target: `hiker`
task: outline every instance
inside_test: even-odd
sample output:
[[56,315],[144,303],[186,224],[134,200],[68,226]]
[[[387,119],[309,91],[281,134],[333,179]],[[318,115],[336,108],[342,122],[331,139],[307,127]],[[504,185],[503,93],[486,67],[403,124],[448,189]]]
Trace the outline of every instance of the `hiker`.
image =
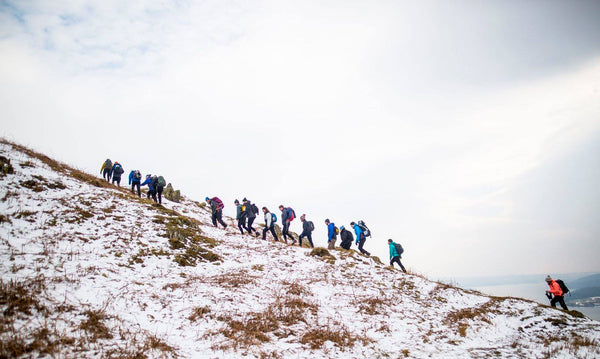
[[112,179],[111,183],[115,183],[116,182],[118,187],[120,187],[121,176],[124,172],[124,170],[121,165],[121,164],[115,161],[114,165],[112,167],[111,173]]
[[237,225],[242,235],[243,233],[244,235],[244,229],[248,230],[246,226],[246,217],[244,212],[243,211],[243,207],[240,203],[239,200],[235,199],[234,203],[236,207],[236,215]]
[[341,240],[340,247],[344,249],[349,250],[354,239],[352,233],[346,229],[345,228],[344,226],[340,226],[340,236]]
[[140,188],[142,186],[148,185],[147,199],[148,198],[152,197],[153,201],[156,202],[156,194],[155,181],[153,181],[153,178],[151,174],[147,174],[146,178],[144,182],[140,184]]
[[407,272],[400,260],[401,258],[401,254],[403,253],[403,249],[401,245],[397,243],[395,243],[392,239],[388,239],[388,242],[390,254],[390,266],[394,267],[393,266],[394,263],[398,263],[398,264],[404,273],[406,273]]
[[312,221],[306,221],[305,214],[302,214],[300,218],[300,219],[303,224],[303,232],[300,234],[299,239],[299,246],[302,247],[302,238],[307,237],[309,243],[312,249],[314,246],[312,239],[312,231],[314,231],[314,225]]
[[282,233],[285,243],[288,243],[287,239],[288,235],[293,241],[292,244],[295,244],[296,242],[295,238],[290,234],[289,233],[289,229],[291,222],[295,217],[295,213],[293,209],[289,207],[287,207],[287,208],[280,204],[279,209],[280,209],[282,213],[281,217],[282,223]]
[[111,176],[112,165],[113,166],[111,159],[106,159],[106,160],[101,167],[100,173],[102,174],[104,179],[109,182],[110,182]]
[[274,241],[279,241],[277,235],[275,231],[274,226],[277,220],[277,219],[276,215],[270,212],[267,207],[262,207],[262,210],[264,214],[265,226],[263,230],[262,240],[266,240],[266,235],[269,230],[274,237]]
[[141,172],[138,170],[132,170],[129,175],[129,185],[131,185],[131,192],[135,194],[135,189],[137,186],[137,191],[138,197],[141,197],[141,191],[140,187],[141,179]]
[[337,239],[337,228],[336,228],[334,223],[331,223],[329,219],[325,219],[325,224],[327,225],[328,231],[328,249],[334,249],[335,247],[335,243]]
[[258,236],[258,232],[252,227],[252,225],[258,213],[258,209],[255,204],[253,204],[248,200],[245,197],[243,200],[243,208],[245,215],[247,221],[246,228],[249,234],[250,234],[254,231],[255,235]]
[[160,204],[162,204],[162,195],[165,185],[166,187],[166,182],[163,176],[158,176],[156,179],[156,187],[155,185],[158,202]]
[[363,249],[364,244],[366,240],[366,238],[362,229],[359,225],[354,222],[349,223],[353,228],[355,232],[356,236],[356,243],[360,252],[365,255],[370,256],[369,252]]
[[[569,311],[564,301],[564,295],[563,291],[561,287],[557,281],[553,279],[548,275],[545,280],[549,286],[550,290],[546,290],[546,294],[550,300],[551,299],[550,303],[552,307],[556,307],[557,301],[561,305],[562,309]],[[553,299],[552,297],[553,294]]]
[[212,221],[214,226],[218,228],[217,222],[219,222],[226,230],[227,226],[222,219],[222,211],[224,207],[224,205],[222,201],[217,197],[213,197],[213,198],[206,197],[206,202],[211,206],[212,214]]

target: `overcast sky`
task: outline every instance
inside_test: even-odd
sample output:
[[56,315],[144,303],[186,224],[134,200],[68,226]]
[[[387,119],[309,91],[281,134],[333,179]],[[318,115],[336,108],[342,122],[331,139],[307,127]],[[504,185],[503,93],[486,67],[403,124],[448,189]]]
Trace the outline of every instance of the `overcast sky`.
[[[492,275],[600,271],[600,1],[241,1],[4,1],[0,1],[0,135],[96,174],[107,157],[122,163],[125,169],[160,174],[194,200],[217,195],[226,202],[225,214],[234,215],[233,199],[246,197],[273,210],[282,203],[316,222],[315,244],[326,245],[324,218],[346,227],[351,220],[365,219],[374,234],[364,247],[387,260],[387,238],[393,238],[405,246],[404,264],[415,271],[434,276]],[[300,231],[300,222],[293,222],[291,230]]]

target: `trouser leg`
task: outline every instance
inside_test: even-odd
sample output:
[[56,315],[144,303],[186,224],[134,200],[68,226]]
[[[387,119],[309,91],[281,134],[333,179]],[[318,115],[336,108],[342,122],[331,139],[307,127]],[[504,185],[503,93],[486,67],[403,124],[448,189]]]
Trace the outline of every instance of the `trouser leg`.
[[157,190],[158,203],[161,204],[162,204],[162,196],[163,188],[159,187]]
[[550,303],[552,307],[556,307],[556,303],[558,302],[564,310],[568,310],[568,309],[564,301],[564,296],[554,296]]
[[287,243],[288,232],[290,224],[291,223],[287,221],[285,222],[284,223],[282,229],[282,235],[285,242]]
[[249,233],[252,233],[252,231],[256,232],[256,231],[252,226],[253,223],[255,219],[255,217],[250,217],[248,218],[248,222],[246,226],[246,227]]
[[222,220],[222,212],[220,209],[217,213],[217,219],[220,224],[225,228],[227,227],[226,223]]
[[244,227],[242,221],[242,219],[238,219],[238,229],[240,230],[241,234],[244,234],[244,230],[243,232]]
[[359,241],[359,245],[358,248],[361,253],[365,254],[370,256],[370,253],[367,251],[363,249],[364,244],[366,240],[364,238]]
[[138,197],[141,197],[141,189],[140,182],[134,182],[133,186],[137,187],[137,191]]
[[269,229],[273,236],[275,241],[279,241],[279,240],[275,231],[274,226],[275,225],[271,225]]
[[215,227],[217,226],[217,212],[213,212],[211,218],[212,222]]
[[312,235],[309,231],[309,233],[307,233],[308,242],[310,243],[311,248],[314,248],[314,245],[312,239]]

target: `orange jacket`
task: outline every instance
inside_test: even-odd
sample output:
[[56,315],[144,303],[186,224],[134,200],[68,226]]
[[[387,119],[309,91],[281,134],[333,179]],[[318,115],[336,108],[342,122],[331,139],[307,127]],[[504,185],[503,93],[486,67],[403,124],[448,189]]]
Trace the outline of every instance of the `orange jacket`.
[[549,283],[550,290],[549,291],[549,292],[556,296],[563,296],[563,292],[559,284],[554,280],[551,281],[553,282]]

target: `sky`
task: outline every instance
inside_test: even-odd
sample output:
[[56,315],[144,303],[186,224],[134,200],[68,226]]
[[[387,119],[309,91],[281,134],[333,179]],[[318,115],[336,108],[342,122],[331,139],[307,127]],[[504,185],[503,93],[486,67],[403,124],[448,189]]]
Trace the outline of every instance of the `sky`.
[[[235,215],[233,200],[245,197],[274,211],[282,203],[316,223],[315,244],[326,245],[325,217],[340,226],[362,218],[374,234],[364,247],[387,261],[389,237],[404,245],[403,262],[410,270],[432,276],[501,275],[600,271],[600,53],[600,2],[596,1],[201,1],[0,1],[0,135],[97,175],[106,157],[144,173],[161,174],[187,197],[197,200],[218,195],[226,204],[225,214]],[[299,233],[301,224],[295,220],[290,229]]]

